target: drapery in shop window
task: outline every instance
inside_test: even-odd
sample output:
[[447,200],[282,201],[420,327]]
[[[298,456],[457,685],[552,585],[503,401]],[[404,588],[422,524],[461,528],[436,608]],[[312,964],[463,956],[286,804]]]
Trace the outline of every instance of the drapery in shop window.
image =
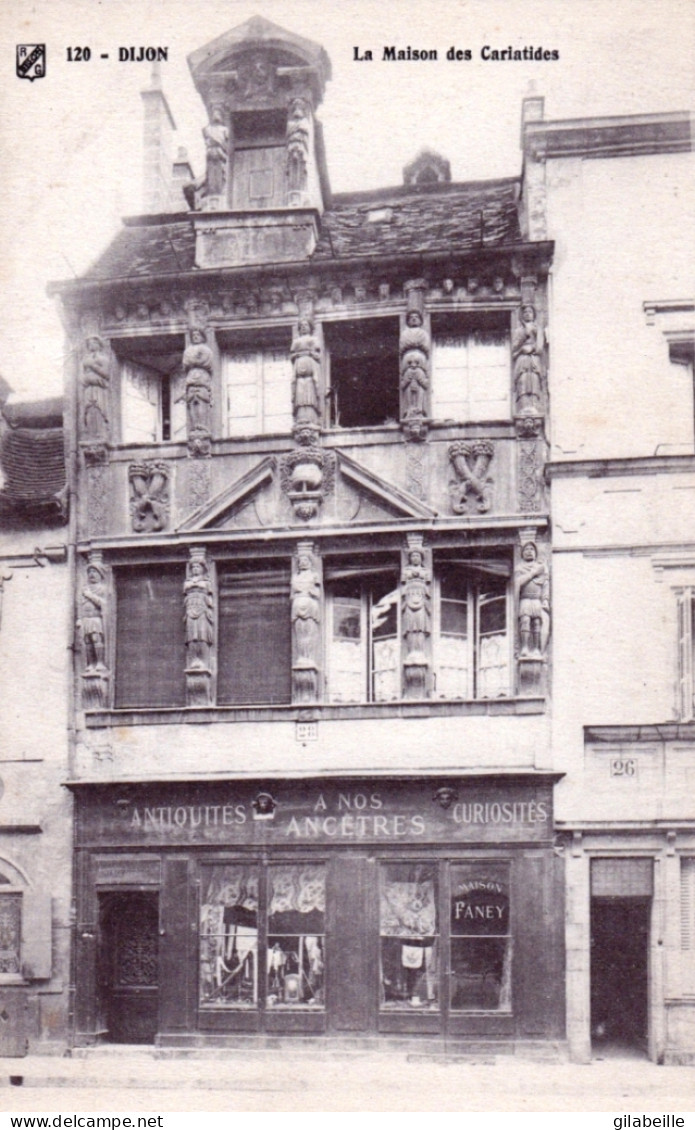
[[325,870],[323,865],[294,864],[290,865],[275,866],[270,869],[269,918],[279,913],[294,911],[305,914],[315,910],[323,913],[325,909]]
[[258,966],[257,959],[258,873],[256,868],[235,864],[206,869],[203,886],[204,893],[201,908],[201,962],[200,997],[202,1005],[220,1005],[230,1007],[253,1007],[257,1003],[258,983]]
[[435,885],[432,877],[413,881],[404,881],[383,876],[380,894],[381,935],[403,937],[422,937],[436,934],[436,912]]

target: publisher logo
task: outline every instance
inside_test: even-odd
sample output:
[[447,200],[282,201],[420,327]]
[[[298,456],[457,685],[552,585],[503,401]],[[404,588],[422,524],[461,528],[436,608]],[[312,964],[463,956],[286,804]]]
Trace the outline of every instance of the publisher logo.
[[24,44],[16,47],[16,73],[19,78],[26,79],[33,82],[33,79],[44,78],[46,70],[46,44]]

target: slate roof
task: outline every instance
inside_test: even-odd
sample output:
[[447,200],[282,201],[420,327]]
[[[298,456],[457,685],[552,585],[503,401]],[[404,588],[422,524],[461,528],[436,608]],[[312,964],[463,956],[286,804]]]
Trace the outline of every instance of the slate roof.
[[63,506],[66,478],[62,416],[62,401],[59,397],[38,402],[9,404],[4,407],[3,414],[5,421],[0,448],[0,460],[5,479],[2,502],[18,507]]
[[[377,192],[336,196],[322,218],[320,240],[311,261],[334,261],[356,257],[382,257],[443,251],[459,252],[514,244],[521,240],[517,209],[519,181],[515,178],[496,181],[441,185],[414,188],[401,186]],[[83,276],[84,281],[155,277],[194,270],[195,239],[191,219],[181,213],[174,216],[144,217],[127,220],[108,247]]]

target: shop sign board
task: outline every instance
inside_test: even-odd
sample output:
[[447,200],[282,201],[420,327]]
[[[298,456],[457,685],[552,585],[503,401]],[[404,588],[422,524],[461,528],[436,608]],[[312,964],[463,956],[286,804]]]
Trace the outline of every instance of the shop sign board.
[[475,780],[371,780],[217,782],[97,787],[80,791],[78,828],[81,843],[145,845],[270,845],[278,847],[319,844],[343,845],[374,843],[389,847],[401,844],[540,842],[552,836],[552,784],[550,780]]

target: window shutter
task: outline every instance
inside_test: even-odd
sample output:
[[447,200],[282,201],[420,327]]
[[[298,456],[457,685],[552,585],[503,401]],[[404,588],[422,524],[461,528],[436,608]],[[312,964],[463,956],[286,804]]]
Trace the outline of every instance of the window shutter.
[[291,699],[290,575],[288,568],[242,572],[219,571],[218,703],[227,705],[248,704],[288,704]]
[[263,403],[264,431],[268,433],[286,433],[292,430],[292,373],[287,351],[277,350],[265,350],[262,357],[263,381]]
[[50,979],[52,971],[52,900],[50,894],[34,891],[24,891],[22,901],[22,926],[21,959],[22,975],[28,980]]
[[116,570],[116,687],[115,698],[117,707],[171,707],[185,704],[185,652],[183,598],[184,570],[182,566],[164,567],[148,567]]
[[695,991],[695,858],[681,858],[681,865],[680,908],[681,912],[681,951],[683,956],[682,961],[682,987],[684,991]]
[[678,601],[677,610],[678,614],[679,682],[679,712],[681,720],[687,721],[693,719],[693,634],[692,630],[693,614],[693,589],[688,589],[678,595]]
[[122,405],[123,441],[127,443],[146,443],[155,442],[159,439],[160,415],[161,381],[158,374],[151,368],[129,361],[123,364]]

